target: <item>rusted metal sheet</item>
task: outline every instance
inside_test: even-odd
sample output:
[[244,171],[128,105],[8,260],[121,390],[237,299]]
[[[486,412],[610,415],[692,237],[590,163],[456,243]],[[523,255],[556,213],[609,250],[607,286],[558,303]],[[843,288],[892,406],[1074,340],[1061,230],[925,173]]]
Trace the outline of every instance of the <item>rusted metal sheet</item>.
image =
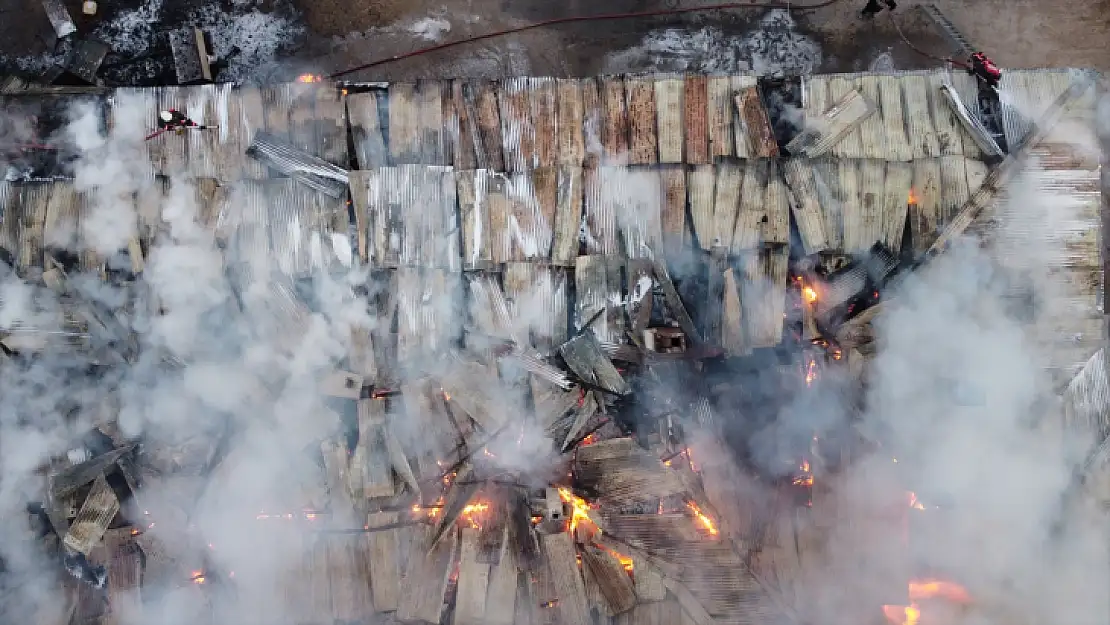
[[573,266],[579,250],[580,236],[584,191],[584,180],[582,168],[577,166],[563,166],[558,169],[556,212],[554,221],[551,260],[553,264],[561,266]]
[[513,246],[512,235],[509,225],[510,219],[510,202],[508,196],[508,180],[504,174],[493,174],[487,180],[487,200],[489,208],[489,215],[492,259],[495,267],[500,265],[512,259],[512,250]]
[[982,161],[975,159],[967,159],[964,161],[967,178],[969,191],[973,194],[981,187],[991,171],[990,167]]
[[583,137],[585,126],[585,120],[582,85],[578,79],[560,79],[556,81],[557,97],[557,163],[564,166],[581,167],[585,157],[585,145]]
[[913,177],[913,169],[910,164],[892,161],[887,163],[886,168],[882,205],[883,224],[881,241],[890,249],[896,253],[900,250],[905,226],[908,206]]
[[909,221],[915,253],[922,254],[932,244],[939,232],[940,225],[942,197],[939,159],[920,159],[913,162],[913,191],[909,211]]
[[476,149],[476,142],[480,140],[480,130],[477,125],[477,111],[473,98],[468,96],[469,86],[464,80],[456,79],[450,82],[450,90],[451,113],[446,115],[453,120],[454,139],[452,143],[452,159],[453,165],[457,170],[468,171],[478,168]]
[[585,157],[583,167],[597,167],[602,162],[604,149],[602,139],[604,132],[604,107],[598,79],[586,78],[581,81],[583,108],[583,128]]
[[789,192],[777,163],[771,162],[768,174],[768,179],[764,204],[767,220],[763,225],[763,240],[765,244],[790,244],[790,213]]
[[187,102],[186,113],[196,123],[206,126],[218,126],[213,130],[187,132],[183,138],[188,144],[188,173],[196,177],[218,177],[224,180],[233,180],[238,176],[238,172],[223,172],[224,151],[236,151],[240,149],[239,145],[232,142],[228,127],[229,101],[232,86],[229,84],[196,86],[183,88],[183,94]]
[[[854,127],[832,147],[832,156],[844,158],[863,158],[863,152],[860,127]],[[837,76],[829,79],[828,86],[828,97],[834,102],[839,101],[848,96],[850,92],[857,90],[858,82],[846,77]]]
[[[332,234],[337,234],[332,227],[335,216],[342,216],[342,225],[346,225],[345,203],[341,200],[321,195],[287,180],[275,180],[267,185],[266,193],[271,209],[269,226],[271,244],[277,269],[288,276],[300,276],[333,268],[338,260],[332,246]],[[341,232],[342,240],[346,239],[346,232]]]
[[382,131],[378,90],[364,93],[349,94],[346,99],[348,117],[359,168],[365,170],[388,166],[388,156]]
[[519,338],[536,348],[546,350],[565,341],[568,322],[567,278],[565,270],[542,266],[533,262],[511,262],[505,264],[503,273],[504,293],[510,304],[513,320],[512,327],[521,333]]
[[443,107],[444,91],[450,85],[434,80],[419,81],[417,87],[419,160],[414,162],[429,165],[444,165],[449,164],[445,144]]
[[726,248],[730,246],[736,224],[740,200],[741,187],[744,176],[744,167],[734,162],[722,162],[717,165],[715,190],[714,195],[713,221],[710,233],[711,239],[702,242],[704,247],[707,243],[709,249],[721,247]]
[[726,76],[712,76],[707,79],[707,134],[710,159],[725,156],[731,156],[735,155],[733,113],[734,105],[732,95],[731,78]]
[[912,150],[912,159],[919,159],[939,156],[941,152],[937,135],[931,117],[928,92],[929,77],[921,75],[907,75],[899,78],[904,96],[904,114],[909,144]]
[[[844,250],[850,253],[866,251],[883,238],[883,199],[885,180],[885,164],[881,161],[866,159],[858,162],[858,171],[855,179],[859,193],[859,202],[844,205]],[[852,172],[848,171],[847,165],[842,163],[841,170],[841,184],[846,186],[852,183]]]
[[928,103],[938,148],[938,155],[958,155],[963,153],[963,130],[957,118],[941,92],[941,86],[948,81],[947,74],[943,72],[933,72],[925,78]]
[[794,199],[792,206],[802,243],[807,254],[813,254],[828,248],[825,220],[816,185],[813,165],[809,160],[793,159],[784,164],[785,180]]
[[529,98],[534,131],[534,155],[531,167],[550,167],[556,164],[558,149],[556,133],[558,114],[556,103],[556,79],[545,77],[529,78]]
[[765,206],[766,190],[771,163],[769,160],[759,159],[748,162],[745,168],[736,223],[731,242],[731,250],[734,254],[744,250],[748,250],[758,247],[763,243],[764,225],[768,224],[770,219]]
[[389,149],[392,162],[398,164],[415,163],[420,162],[421,153],[420,115],[417,85],[409,83],[391,83],[388,93],[388,127]]
[[457,193],[462,230],[462,267],[467,270],[483,270],[490,269],[492,265],[492,239],[487,188],[488,172],[484,170],[456,171]]
[[688,164],[710,164],[708,134],[708,106],[707,77],[699,75],[688,75],[685,80],[684,103],[685,159]]
[[663,249],[666,254],[673,255],[680,253],[685,244],[686,232],[685,222],[686,206],[686,176],[685,167],[681,165],[667,165],[659,167],[659,174],[661,187],[661,224],[663,244]]
[[858,92],[853,90],[841,99],[834,101],[822,116],[811,120],[807,120],[807,128],[786,146],[791,155],[811,158],[823,155],[831,150],[840,140],[857,127],[866,119],[875,114],[875,106]]
[[658,141],[658,154],[660,163],[683,163],[684,133],[684,119],[683,102],[685,86],[685,81],[680,78],[661,78],[655,82],[656,125]]
[[628,164],[652,164],[658,161],[657,151],[655,90],[652,79],[634,78],[626,78],[625,83],[630,136]]
[[469,84],[464,91],[468,107],[473,106],[477,120],[475,142],[477,168],[495,171],[505,171],[505,164],[503,152],[502,123],[500,119],[497,89],[493,83],[483,82],[476,84]]
[[714,232],[714,197],[716,174],[716,168],[712,165],[700,165],[690,170],[687,176],[687,185],[692,223],[691,227],[700,247],[706,250],[713,246]]
[[939,219],[940,223],[947,224],[959,211],[970,198],[970,193],[965,166],[966,158],[962,156],[945,156],[940,158],[941,205]]
[[899,78],[894,76],[879,76],[878,80],[879,92],[879,106],[882,117],[886,140],[887,153],[883,156],[889,160],[902,161],[910,161],[913,157],[913,150],[906,135],[906,123],[904,117],[904,108],[902,102],[902,92]]
[[613,194],[606,189],[612,167],[600,167],[585,170],[584,181],[585,200],[584,207],[585,240],[587,253],[608,255],[617,253],[617,230],[616,207]]
[[626,107],[625,86],[624,80],[619,77],[605,77],[600,80],[600,91],[602,110],[601,140],[603,148],[603,162],[613,164],[623,162],[628,158],[629,145],[629,121]]
[[778,158],[779,150],[768,114],[761,100],[758,87],[750,87],[740,91],[734,98],[738,120],[736,138],[737,143],[736,150],[737,154],[746,153],[751,158]]
[[533,125],[528,78],[510,78],[502,81],[499,101],[502,133],[503,149],[506,171],[513,172],[524,172],[531,168],[535,160],[535,129]]
[[862,155],[864,158],[879,159],[886,159],[890,153],[887,144],[887,134],[883,116],[880,85],[878,76],[863,76],[859,82],[859,90],[868,101],[877,103],[880,108],[879,114],[871,115],[860,124]]

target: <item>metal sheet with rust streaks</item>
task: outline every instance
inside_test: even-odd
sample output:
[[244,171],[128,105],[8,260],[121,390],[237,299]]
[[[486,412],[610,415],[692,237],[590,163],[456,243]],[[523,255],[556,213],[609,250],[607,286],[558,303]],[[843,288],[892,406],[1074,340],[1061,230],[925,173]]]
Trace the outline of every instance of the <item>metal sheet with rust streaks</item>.
[[655,81],[655,98],[657,122],[656,126],[658,143],[658,159],[660,163],[683,163],[684,135],[684,122],[683,103],[685,83],[681,78],[665,78]]
[[585,157],[585,146],[583,135],[585,128],[583,93],[581,81],[574,79],[559,79],[556,84],[557,96],[557,124],[556,129],[557,161],[558,165],[581,167]]
[[628,77],[625,82],[627,92],[630,141],[628,160],[629,164],[640,165],[653,164],[658,162],[655,95],[654,80]]
[[419,112],[417,106],[417,85],[409,83],[394,83],[389,86],[388,105],[388,128],[389,150],[392,162],[399,164],[420,162]]
[[530,92],[530,80],[526,78],[510,78],[502,81],[499,101],[501,122],[502,142],[506,172],[521,172],[529,170],[533,165],[535,157],[535,131],[532,119]]
[[710,158],[733,156],[735,149],[733,131],[733,118],[732,111],[734,107],[731,91],[731,77],[714,76],[707,79],[707,133]]
[[685,158],[686,162],[692,164],[706,164],[710,162],[708,138],[708,111],[707,76],[690,75],[685,78],[684,93],[684,108]]
[[626,158],[629,148],[629,120],[626,106],[625,89],[625,81],[620,77],[605,77],[600,80],[600,91],[602,110],[602,117],[601,140],[603,148],[603,161],[607,163],[617,163]]
[[476,162],[477,168],[498,171],[505,171],[501,125],[496,84],[484,81],[476,83],[470,83],[463,87],[468,109],[472,106],[475,113],[477,131],[475,139]]
[[742,143],[745,147],[750,158],[775,158],[779,157],[779,151],[768,114],[759,95],[758,87],[749,87],[740,91],[734,98],[738,120],[738,127],[744,131],[736,133],[737,149],[737,155],[742,153]]
[[556,164],[558,149],[556,138],[556,133],[558,117],[556,94],[556,80],[548,77],[537,77],[529,79],[529,95],[534,132],[534,153],[532,167],[549,167]]

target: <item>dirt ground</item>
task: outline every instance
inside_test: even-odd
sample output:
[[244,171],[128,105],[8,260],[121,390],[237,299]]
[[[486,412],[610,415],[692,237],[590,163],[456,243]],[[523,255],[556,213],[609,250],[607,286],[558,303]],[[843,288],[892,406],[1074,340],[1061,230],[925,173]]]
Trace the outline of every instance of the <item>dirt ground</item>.
[[[748,8],[554,25],[389,62],[348,76],[365,80],[522,75],[582,76],[633,71],[783,71],[787,73],[857,71],[875,67],[904,69],[935,66],[937,62],[912,50],[893,30],[892,16],[916,46],[944,57],[949,51],[914,7],[916,0],[901,0],[896,11],[866,22],[858,17],[865,0],[840,0],[825,8],[792,11],[786,20],[756,0]],[[94,19],[80,16],[80,0],[65,0],[81,31],[126,40],[128,49],[109,57],[105,77],[112,83],[150,84],[170,81],[163,32],[183,24],[217,24],[227,47],[249,47],[253,56],[241,60],[235,79],[275,80],[306,72],[327,74],[439,44],[539,21],[575,16],[682,9],[709,5],[715,0],[566,0],[557,4],[544,0],[203,0],[100,0],[100,12]],[[1005,67],[1088,67],[1110,70],[1110,0],[939,0],[935,2],[973,43]],[[7,0],[0,4],[0,70],[32,72],[53,60],[54,37],[39,0]],[[147,30],[133,37],[117,31],[136,25]],[[163,61],[134,63],[140,56]]]

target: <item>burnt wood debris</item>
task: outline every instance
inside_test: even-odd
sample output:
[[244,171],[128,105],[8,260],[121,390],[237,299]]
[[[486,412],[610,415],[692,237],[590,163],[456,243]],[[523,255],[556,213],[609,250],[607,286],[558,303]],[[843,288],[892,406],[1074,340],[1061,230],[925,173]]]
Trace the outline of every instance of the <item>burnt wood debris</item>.
[[[300,493],[298,506],[258,513],[258,534],[298,547],[296,559],[258,579],[219,568],[189,522],[207,480],[235,480],[234,433],[205,433],[170,444],[125,437],[107,400],[93,433],[40,470],[42,500],[27,508],[43,550],[55,560],[66,606],[52,623],[119,623],[169,595],[199,624],[225,622],[220,599],[233,589],[266,589],[275,623],[625,624],[798,623],[807,545],[819,539],[822,473],[834,473],[864,441],[802,442],[774,469],[755,461],[747,433],[789,399],[825,383],[858,395],[875,348],[872,325],[893,287],[968,232],[987,236],[1012,178],[1034,157],[1042,168],[1073,180],[1084,203],[1099,166],[1050,136],[1057,123],[1093,124],[1094,86],[1087,75],[1063,71],[1008,71],[998,89],[1022,105],[1004,113],[1004,146],[982,127],[972,76],[944,71],[824,76],[772,81],[743,76],[658,75],[336,84],[318,79],[261,87],[203,84],[213,77],[204,33],[192,30],[171,36],[181,86],[106,90],[94,85],[103,49],[83,43],[65,68],[82,86],[0,79],[0,100],[42,137],[54,135],[46,103],[89,104],[109,137],[139,110],[155,125],[159,110],[179,110],[213,131],[157,137],[141,146],[144,189],[123,199],[136,218],[133,240],[115,256],[99,255],[73,237],[92,209],[92,193],[72,180],[73,146],[0,148],[24,179],[0,183],[0,244],[10,269],[61,303],[58,327],[12,327],[0,334],[1,358],[18,363],[63,351],[100,372],[156,357],[168,371],[190,366],[144,346],[134,316],[163,314],[141,287],[150,251],[167,229],[158,207],[185,193],[220,248],[239,309],[253,311],[252,330],[292,354],[320,311],[302,287],[320,274],[365,270],[360,302],[379,324],[350,327],[342,356],[313,388],[328,401],[329,436],[308,442],[323,486]],[[1057,269],[1076,292],[1098,282],[1098,243],[1083,239]],[[1049,366],[1065,381],[1087,363],[1093,347],[1072,343],[1051,353]],[[542,437],[542,460],[505,465],[497,455],[518,452],[526,435]],[[115,310],[80,285],[91,274],[125,294]],[[44,2],[61,38],[69,22],[63,6]],[[262,407],[278,380],[258,380],[254,396]],[[1097,224],[1099,200],[1084,209]]]

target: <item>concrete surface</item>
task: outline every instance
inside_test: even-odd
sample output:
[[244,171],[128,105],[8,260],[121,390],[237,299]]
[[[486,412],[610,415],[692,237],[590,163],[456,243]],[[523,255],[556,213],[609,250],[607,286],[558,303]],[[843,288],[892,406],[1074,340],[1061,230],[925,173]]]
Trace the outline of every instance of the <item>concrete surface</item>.
[[[243,80],[278,80],[307,71],[323,74],[445,42],[543,20],[573,16],[706,6],[712,2],[689,0],[568,0],[556,3],[542,0],[177,0],[100,0],[101,12],[90,20],[79,15],[80,0],[66,0],[81,31],[106,40],[120,51],[107,59],[106,79],[112,83],[148,84],[171,81],[163,32],[177,26],[198,24],[217,32],[217,47],[243,49],[228,77]],[[756,1],[750,8],[666,16],[557,25],[459,46],[383,65],[351,76],[366,80],[426,77],[533,75],[580,76],[627,71],[732,71],[753,68],[759,71],[856,71],[875,66],[901,69],[934,66],[938,63],[911,50],[895,33],[888,12],[869,22],[857,16],[865,0],[840,0],[825,8],[773,13]],[[1089,67],[1110,70],[1110,1],[936,0],[967,37],[1004,67]],[[0,8],[0,70],[21,69],[32,72],[55,60],[53,34],[39,0],[7,0]],[[916,46],[943,56],[947,53],[940,39],[913,8],[916,0],[902,0],[893,15]]]

